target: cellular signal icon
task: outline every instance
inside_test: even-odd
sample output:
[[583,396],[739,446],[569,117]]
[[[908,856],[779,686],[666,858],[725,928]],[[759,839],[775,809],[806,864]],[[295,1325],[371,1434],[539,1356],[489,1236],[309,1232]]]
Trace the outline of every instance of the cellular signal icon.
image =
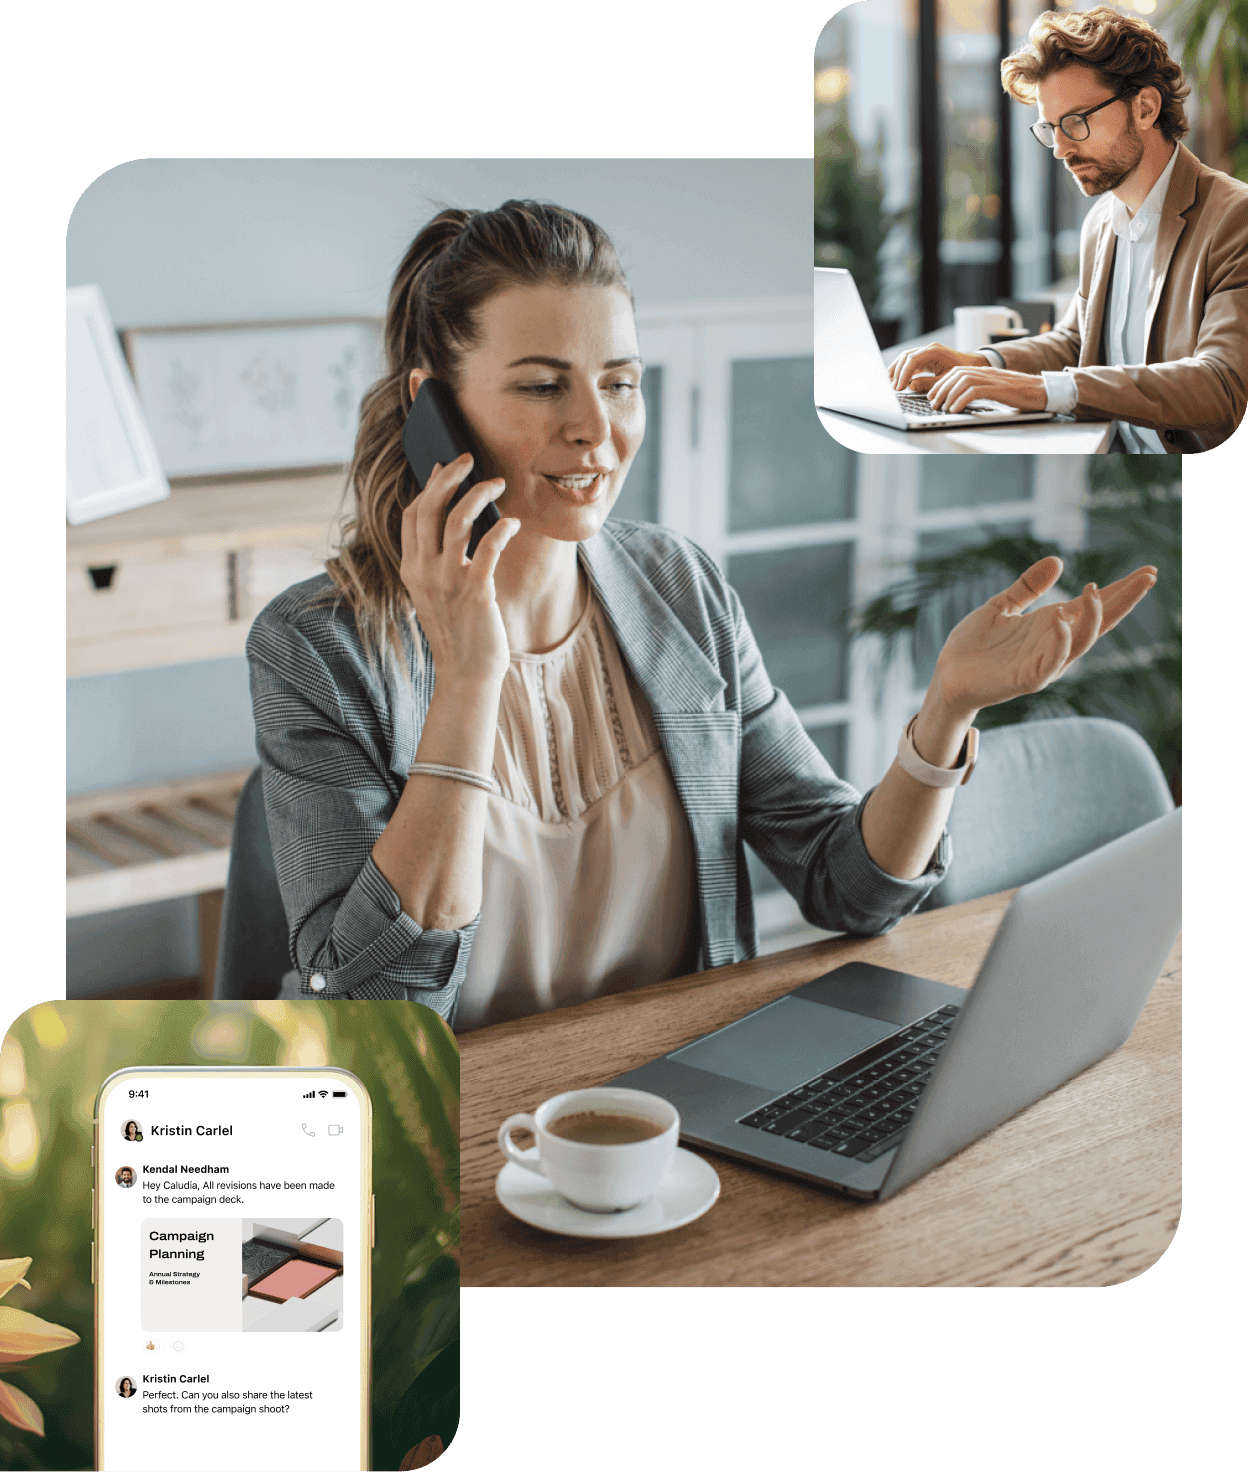
[[302,1097],[306,1099],[316,1098],[316,1090],[311,1090],[304,1094]]

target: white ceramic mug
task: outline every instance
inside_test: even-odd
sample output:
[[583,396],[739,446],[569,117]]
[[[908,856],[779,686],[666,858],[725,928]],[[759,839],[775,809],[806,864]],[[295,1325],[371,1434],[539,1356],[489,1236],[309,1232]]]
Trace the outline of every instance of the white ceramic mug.
[[[565,1092],[544,1102],[533,1114],[519,1113],[510,1116],[498,1130],[499,1148],[508,1159],[523,1168],[545,1176],[562,1196],[578,1208],[598,1212],[625,1211],[652,1197],[673,1159],[679,1138],[679,1113],[671,1103],[653,1094],[626,1088],[603,1087]],[[561,1117],[590,1111],[642,1117],[663,1127],[659,1135],[623,1144],[592,1144],[571,1140],[550,1132],[548,1126]],[[537,1138],[537,1156],[521,1151],[511,1139],[511,1131],[522,1127],[532,1131]]]
[[1013,330],[1022,330],[1024,325],[1018,312],[1014,308],[989,306],[955,307],[954,314],[955,336],[955,350],[962,352],[975,352],[989,342],[992,334]]

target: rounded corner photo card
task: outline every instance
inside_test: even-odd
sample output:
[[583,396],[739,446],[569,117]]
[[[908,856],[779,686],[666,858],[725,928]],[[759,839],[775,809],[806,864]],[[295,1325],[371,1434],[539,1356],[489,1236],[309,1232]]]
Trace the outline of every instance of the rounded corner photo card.
[[0,1050],[0,1296],[0,1465],[31,1468],[218,1469],[226,1464],[281,1469],[360,1469],[423,1465],[449,1444],[458,1422],[458,1049],[440,1017],[412,1003],[68,1001],[40,1003],[13,1022]]
[[1221,51],[1244,47],[1242,18],[1219,36],[1222,11],[1141,1],[1135,6],[998,4],[983,0],[855,0],[832,13],[818,36],[814,56],[814,229],[815,400],[824,429],[847,449],[863,454],[1028,456],[1195,455],[1218,448],[1237,434],[1248,402],[1248,322],[1241,297],[1248,256],[1248,164],[1239,77],[1223,100]]

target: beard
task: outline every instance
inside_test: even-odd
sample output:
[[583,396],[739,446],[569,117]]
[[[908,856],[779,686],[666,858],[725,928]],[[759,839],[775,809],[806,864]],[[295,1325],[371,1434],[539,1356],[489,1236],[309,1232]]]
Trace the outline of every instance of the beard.
[[[1063,161],[1084,195],[1090,197],[1115,189],[1125,181],[1138,167],[1144,151],[1144,142],[1135,125],[1133,118],[1129,114],[1126,130],[1104,159],[1095,159],[1069,156]],[[1078,173],[1071,165],[1085,165]]]

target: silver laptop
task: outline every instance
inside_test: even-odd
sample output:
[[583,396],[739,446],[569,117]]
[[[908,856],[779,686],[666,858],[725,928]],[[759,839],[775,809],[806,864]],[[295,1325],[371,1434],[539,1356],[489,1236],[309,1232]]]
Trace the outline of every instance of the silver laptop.
[[1129,1036],[1175,940],[1180,924],[1181,810],[1176,810],[1021,888],[1012,900],[971,991],[867,964],[851,961],[732,1024],[610,1082],[659,1094],[680,1110],[683,1140],[859,1197],[883,1200],[1121,1045]]
[[817,407],[868,419],[902,430],[948,429],[1052,419],[1057,416],[1047,411],[1021,411],[988,399],[974,400],[967,411],[951,414],[934,408],[923,393],[894,391],[854,280],[847,269],[814,268],[814,388]]

